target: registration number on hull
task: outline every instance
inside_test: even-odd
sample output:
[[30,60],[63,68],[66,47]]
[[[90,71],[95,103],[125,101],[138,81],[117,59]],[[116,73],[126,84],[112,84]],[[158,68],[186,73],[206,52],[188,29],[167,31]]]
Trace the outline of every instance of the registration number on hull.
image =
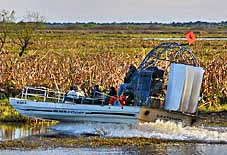
[[26,104],[26,101],[17,101],[17,104]]

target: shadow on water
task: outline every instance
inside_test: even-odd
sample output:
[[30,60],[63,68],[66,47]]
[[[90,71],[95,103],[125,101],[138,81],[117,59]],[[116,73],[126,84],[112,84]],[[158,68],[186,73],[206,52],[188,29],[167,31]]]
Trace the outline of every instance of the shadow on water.
[[48,131],[47,125],[31,125],[16,123],[17,124],[9,123],[0,123],[0,141],[13,140],[22,138],[34,135],[41,134],[49,132]]

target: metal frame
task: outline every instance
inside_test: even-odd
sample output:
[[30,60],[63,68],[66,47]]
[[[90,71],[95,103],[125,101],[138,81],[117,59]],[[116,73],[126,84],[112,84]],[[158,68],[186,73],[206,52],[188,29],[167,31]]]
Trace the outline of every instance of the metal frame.
[[[64,102],[64,101],[65,93],[63,92],[57,91],[44,87],[39,87],[25,86],[22,91],[21,98],[28,99],[28,97],[39,97],[43,98],[42,102],[47,102],[48,99],[55,100],[53,101],[60,102]],[[102,97],[97,98],[93,98],[82,96],[81,97],[75,96],[74,98],[70,98],[73,100],[70,102],[71,101],[67,101],[64,103],[68,104],[66,103],[76,103],[76,99],[81,99],[81,101],[80,103],[78,102],[77,104],[83,104],[85,99],[87,99],[91,101],[91,104],[93,104],[97,101],[101,101],[103,103],[100,105],[104,105],[104,100],[105,100],[104,96]],[[30,92],[33,91],[32,93]],[[33,100],[35,100],[34,98]]]
[[[20,97],[27,99],[29,98],[27,97],[39,97],[43,98],[43,100],[45,103],[47,99],[57,100],[55,101],[59,102],[64,100],[63,99],[65,93],[58,91],[53,90],[48,88],[42,87],[36,87],[26,86],[22,91],[22,96]],[[31,91],[35,92],[37,93],[30,93]],[[50,95],[53,94],[55,95]]]
[[[176,63],[178,62],[176,59],[176,58],[179,54],[184,61],[185,61],[184,63],[190,65],[196,66],[200,66],[196,58],[190,49],[185,46],[185,45],[174,42],[165,42],[167,43],[163,43],[157,46],[148,53],[147,55],[141,63],[138,68],[140,70],[142,70],[148,67],[155,66],[157,62],[153,59],[156,59],[162,61],[168,61],[172,63]],[[172,59],[168,59],[168,52],[171,50],[176,50],[176,52]],[[190,60],[194,63],[186,63],[186,62],[186,58],[184,57],[187,53],[190,57]],[[164,59],[160,58],[162,54],[165,54],[166,58]]]

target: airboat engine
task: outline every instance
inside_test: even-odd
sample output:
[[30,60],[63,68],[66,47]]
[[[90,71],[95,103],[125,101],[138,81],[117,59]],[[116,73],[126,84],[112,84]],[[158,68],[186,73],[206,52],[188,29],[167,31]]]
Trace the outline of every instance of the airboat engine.
[[167,89],[166,98],[164,108],[166,110],[170,110],[179,111],[187,113],[194,113],[197,111],[197,107],[200,96],[199,97],[201,87],[204,70],[200,67],[190,66],[191,65],[178,64],[172,63],[170,67],[170,73],[169,73]]
[[190,49],[183,45],[173,42],[169,42],[167,43],[163,43],[151,50],[139,66],[136,72],[134,73],[128,89],[132,93],[134,97],[134,101],[138,106],[142,106],[155,109],[159,109],[165,111],[173,111],[183,113],[194,114],[197,112],[197,108],[199,100],[200,91],[204,70],[199,64],[197,60],[193,54]]

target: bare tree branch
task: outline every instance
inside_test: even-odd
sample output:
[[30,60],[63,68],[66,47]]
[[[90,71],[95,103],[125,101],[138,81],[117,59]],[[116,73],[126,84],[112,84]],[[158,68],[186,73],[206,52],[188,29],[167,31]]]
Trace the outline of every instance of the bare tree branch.
[[25,52],[27,48],[32,42],[33,36],[36,30],[40,28],[41,27],[44,20],[44,18],[37,13],[35,12],[31,12],[33,13],[28,13],[27,17],[25,17],[24,21],[17,23],[15,33],[16,35],[14,39],[13,37],[13,43],[21,47],[20,48],[19,56],[22,56],[24,52]]
[[8,11],[4,10],[0,11],[0,45],[1,43],[0,48],[0,54],[3,49],[7,40],[7,39],[9,36],[11,30],[12,24],[15,19],[15,12],[13,11]]

